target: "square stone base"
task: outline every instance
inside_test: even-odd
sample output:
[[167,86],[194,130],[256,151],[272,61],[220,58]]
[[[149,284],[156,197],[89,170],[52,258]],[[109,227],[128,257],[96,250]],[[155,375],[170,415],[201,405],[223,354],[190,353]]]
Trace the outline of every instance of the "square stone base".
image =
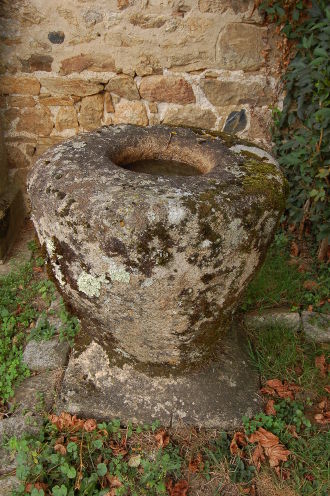
[[184,424],[210,428],[233,429],[239,426],[243,415],[252,416],[261,409],[261,400],[258,394],[260,378],[249,362],[246,341],[243,331],[232,329],[222,343],[216,359],[202,370],[188,372],[182,375],[152,376],[137,370],[131,365],[126,364],[121,367],[112,363],[105,350],[93,340],[84,351],[72,354],[64,378],[60,395],[56,404],[56,412],[66,411],[81,417],[92,417],[102,421],[118,417],[122,422],[149,423],[157,419],[165,426]]

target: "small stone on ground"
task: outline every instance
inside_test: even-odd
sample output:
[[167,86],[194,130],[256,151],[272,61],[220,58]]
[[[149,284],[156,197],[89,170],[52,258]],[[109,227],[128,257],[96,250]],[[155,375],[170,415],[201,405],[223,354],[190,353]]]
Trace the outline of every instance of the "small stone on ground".
[[314,312],[303,312],[302,315],[303,331],[307,339],[311,340],[318,343],[330,343],[330,316]]
[[301,321],[299,313],[295,312],[292,312],[288,309],[276,309],[272,308],[274,309],[269,309],[258,312],[257,311],[246,315],[244,319],[245,326],[249,329],[260,329],[264,328],[271,327],[278,325],[284,326],[291,329],[295,331],[299,331],[301,327]]
[[37,371],[41,371],[52,370],[63,367],[66,365],[70,349],[70,345],[66,342],[59,342],[58,337],[53,338],[53,339],[45,341],[39,341],[31,340],[26,347],[23,354],[23,362],[27,365],[30,370]]

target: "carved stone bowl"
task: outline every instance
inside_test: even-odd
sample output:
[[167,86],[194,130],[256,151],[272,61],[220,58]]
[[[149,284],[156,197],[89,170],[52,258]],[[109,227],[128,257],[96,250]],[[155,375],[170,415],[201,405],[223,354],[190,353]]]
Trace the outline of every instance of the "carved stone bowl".
[[29,178],[29,192],[32,204],[33,220],[41,243],[45,244],[55,278],[62,293],[82,320],[85,338],[102,346],[117,363],[124,362],[148,366],[161,373],[164,368],[184,369],[207,361],[229,327],[233,313],[244,290],[263,260],[284,206],[286,183],[278,165],[269,154],[249,143],[221,134],[216,135],[198,130],[162,126],[146,127],[123,125],[103,128],[97,131],[80,135],[48,150],[37,162]]

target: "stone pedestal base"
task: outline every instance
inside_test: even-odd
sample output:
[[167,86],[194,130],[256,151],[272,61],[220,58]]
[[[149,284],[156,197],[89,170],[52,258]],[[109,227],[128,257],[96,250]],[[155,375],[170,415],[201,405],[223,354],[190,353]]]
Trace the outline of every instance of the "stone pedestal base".
[[124,422],[131,421],[135,423],[151,422],[157,419],[165,426],[177,425],[181,423],[210,428],[231,429],[239,426],[243,415],[251,416],[260,410],[260,399],[258,395],[259,377],[247,359],[245,335],[240,331],[231,331],[224,340],[218,353],[218,358],[202,370],[190,372],[185,375],[165,376],[150,376],[126,364],[122,367],[112,364],[104,349],[94,341],[82,352],[78,355],[73,354],[65,374],[61,392],[56,405],[56,412],[66,411],[81,417],[91,417],[101,420],[108,420],[115,417],[120,419]]

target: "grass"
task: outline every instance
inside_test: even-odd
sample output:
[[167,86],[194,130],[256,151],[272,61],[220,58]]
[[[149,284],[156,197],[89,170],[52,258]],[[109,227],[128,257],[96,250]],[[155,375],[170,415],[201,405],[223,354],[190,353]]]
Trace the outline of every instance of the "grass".
[[[290,252],[290,247],[292,240],[288,235],[281,233],[276,236],[273,244],[269,250],[265,262],[257,275],[250,284],[246,292],[244,301],[242,306],[243,310],[248,310],[268,308],[282,306],[287,306],[296,311],[306,309],[311,305],[314,311],[330,313],[330,305],[328,300],[330,292],[330,267],[325,264],[316,264],[314,260],[308,257],[308,246],[306,249],[306,254],[304,258],[291,257]],[[307,281],[314,281],[314,287],[309,289]]]
[[[49,339],[54,336],[55,330],[49,323],[46,316],[46,312],[54,298],[55,292],[55,285],[45,277],[44,266],[45,262],[36,249],[36,245],[30,243],[31,253],[31,260],[14,269],[8,275],[0,277],[0,413],[5,407],[7,401],[13,396],[15,387],[25,378],[29,376],[29,371],[22,361],[23,348],[29,339]],[[59,339],[71,341],[79,328],[78,320],[67,313],[62,302],[59,316],[63,322],[59,330]],[[43,317],[36,326],[39,316]]]

